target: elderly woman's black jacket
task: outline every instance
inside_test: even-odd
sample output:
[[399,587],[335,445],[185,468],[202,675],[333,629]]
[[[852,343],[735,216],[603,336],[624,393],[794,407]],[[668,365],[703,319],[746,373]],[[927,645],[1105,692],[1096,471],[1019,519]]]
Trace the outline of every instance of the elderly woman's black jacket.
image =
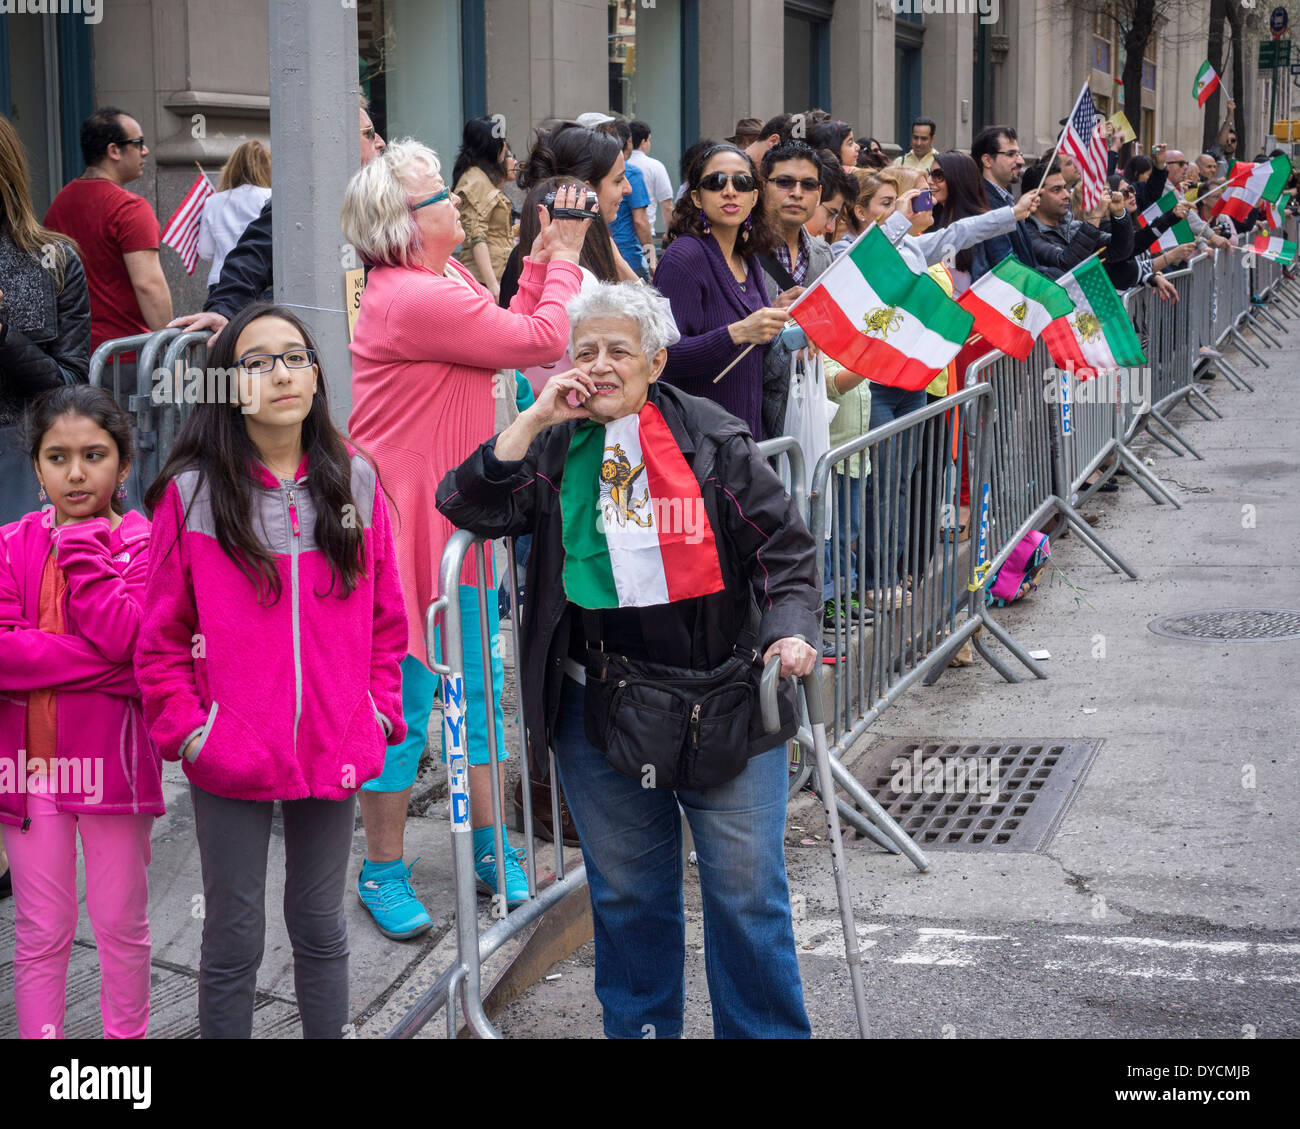
[[[820,595],[812,537],[780,481],[756,447],[745,424],[715,404],[660,382],[651,385],[648,399],[656,405],[700,483],[705,510],[716,537],[725,590],[714,595],[643,609],[606,613],[615,616],[636,615],[650,653],[635,657],[706,670],[725,661],[748,623],[755,627],[760,656],[774,640],[797,635],[812,643],[819,638]],[[551,742],[570,639],[570,619],[578,610],[566,598],[562,577],[564,557],[559,488],[570,443],[577,421],[553,426],[536,438],[521,461],[498,461],[491,439],[443,479],[436,496],[439,510],[456,525],[488,538],[534,533],[526,577],[521,668],[525,722],[536,755]],[[763,733],[756,708],[750,732],[750,756],[769,749],[794,734],[794,680],[785,679],[781,691],[782,730],[775,736]]]

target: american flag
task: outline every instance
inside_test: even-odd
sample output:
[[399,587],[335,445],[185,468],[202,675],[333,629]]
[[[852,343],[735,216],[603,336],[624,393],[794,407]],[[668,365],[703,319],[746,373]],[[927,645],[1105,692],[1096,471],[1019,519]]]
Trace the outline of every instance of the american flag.
[[1103,130],[1103,118],[1094,105],[1088,85],[1085,83],[1058,143],[1058,148],[1073,160],[1082,174],[1081,189],[1083,208],[1088,211],[1096,207],[1107,187],[1108,149]]
[[206,175],[201,170],[189,191],[169,221],[162,235],[162,242],[172,247],[180,256],[188,274],[193,274],[197,259],[197,245],[202,214],[207,198],[216,194]]

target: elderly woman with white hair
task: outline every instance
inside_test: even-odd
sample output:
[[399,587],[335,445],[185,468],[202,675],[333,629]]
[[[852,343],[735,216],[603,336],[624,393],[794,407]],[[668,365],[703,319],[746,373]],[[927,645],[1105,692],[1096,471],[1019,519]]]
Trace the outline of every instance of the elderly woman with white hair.
[[679,1036],[684,1022],[684,937],[680,809],[691,823],[705,910],[705,947],[715,1035],[721,1037],[808,1036],[783,857],[788,766],[782,742],[795,732],[794,686],[782,684],[780,731],[765,733],[756,699],[761,663],[779,655],[783,675],[804,675],[813,669],[821,603],[812,537],[743,422],[716,405],[658,380],[678,334],[667,300],[647,286],[601,283],[568,303],[574,370],[550,379],[532,406],[447,475],[438,489],[438,507],[456,524],[489,538],[534,533],[525,589],[533,594],[521,641],[525,722],[531,743],[554,747],[559,776],[581,839],[595,922],[596,985],[608,1037]]
[[[402,665],[406,741],[390,748],[382,776],[365,783],[360,794],[368,854],[358,881],[358,893],[384,934],[397,940],[416,936],[430,928],[430,917],[414,894],[404,859],[404,826],[409,794],[425,744],[437,684],[423,638],[425,611],[438,593],[441,553],[454,528],[434,507],[434,489],[439,479],[493,433],[497,397],[516,393],[498,385],[497,371],[548,363],[562,356],[570,328],[564,306],[582,284],[578,260],[587,221],[543,215],[509,310],[501,308],[452,254],[465,237],[456,198],[443,181],[437,155],[424,145],[405,139],[393,142],[351,178],[341,212],[343,233],[370,268],[351,344],[354,392],[349,434],[373,458],[394,511],[398,565],[408,620],[408,653]],[[466,631],[466,705],[476,869],[481,886],[490,893],[497,889],[485,702],[494,702],[498,749],[506,753],[499,695],[504,679],[496,647],[490,673],[482,669],[476,630],[478,611],[472,564],[462,577],[460,600]],[[502,827],[507,904],[522,903],[529,896],[519,850],[509,847]],[[577,207],[579,188],[561,189],[556,208]],[[489,632],[497,633],[496,602],[491,600]]]

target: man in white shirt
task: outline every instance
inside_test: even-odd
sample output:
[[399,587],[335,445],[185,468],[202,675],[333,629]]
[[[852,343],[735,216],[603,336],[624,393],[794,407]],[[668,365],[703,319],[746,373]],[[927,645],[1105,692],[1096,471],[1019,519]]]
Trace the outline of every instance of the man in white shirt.
[[669,175],[662,162],[649,156],[651,144],[651,127],[644,120],[634,120],[630,123],[633,149],[627,161],[640,170],[643,174],[652,205],[649,211],[652,237],[657,231],[656,213],[661,209],[666,233],[673,209],[674,196]]

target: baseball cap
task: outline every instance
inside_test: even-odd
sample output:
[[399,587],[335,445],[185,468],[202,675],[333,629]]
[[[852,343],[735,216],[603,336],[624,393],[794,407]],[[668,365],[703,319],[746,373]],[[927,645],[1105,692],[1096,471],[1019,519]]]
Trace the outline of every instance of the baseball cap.
[[617,120],[611,115],[602,113],[601,112],[586,112],[573,119],[581,126],[588,129],[593,129],[599,125],[611,122]]

